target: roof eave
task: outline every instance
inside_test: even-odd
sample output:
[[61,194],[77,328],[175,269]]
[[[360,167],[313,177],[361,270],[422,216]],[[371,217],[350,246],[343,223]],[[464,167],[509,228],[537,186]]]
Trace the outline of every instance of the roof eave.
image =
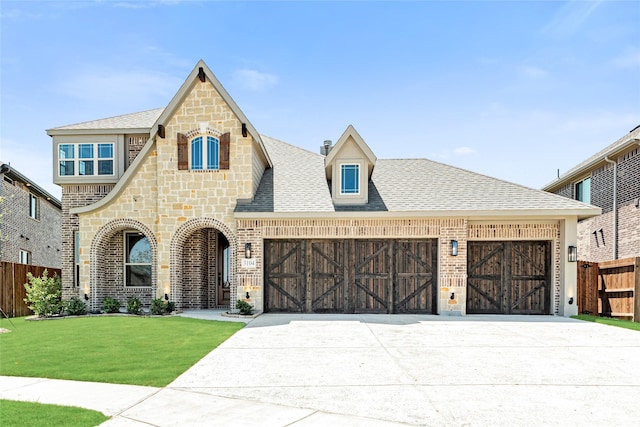
[[541,190],[551,192],[569,183],[590,171],[606,163],[605,157],[615,156],[627,150],[634,145],[640,145],[640,138],[630,138],[626,143],[602,154],[602,155],[585,164],[578,168],[570,170],[555,180],[545,185]]
[[47,135],[52,136],[82,135],[102,135],[106,134],[110,135],[115,134],[149,134],[152,128],[115,128],[93,129],[64,129],[54,128],[46,130]]

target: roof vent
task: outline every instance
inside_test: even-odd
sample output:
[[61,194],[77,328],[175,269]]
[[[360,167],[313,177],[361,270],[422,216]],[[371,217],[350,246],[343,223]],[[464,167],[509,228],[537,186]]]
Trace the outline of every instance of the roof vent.
[[330,140],[325,140],[323,144],[324,145],[320,147],[320,154],[324,155],[324,156],[328,155],[332,147],[332,141]]

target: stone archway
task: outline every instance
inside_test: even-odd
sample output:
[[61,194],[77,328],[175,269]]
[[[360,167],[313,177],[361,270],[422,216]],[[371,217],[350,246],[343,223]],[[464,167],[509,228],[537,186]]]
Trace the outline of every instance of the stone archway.
[[237,268],[236,264],[237,240],[235,233],[225,224],[218,220],[213,218],[194,218],[184,223],[176,230],[170,244],[170,287],[171,299],[176,303],[179,308],[184,308],[185,302],[183,297],[184,271],[184,252],[185,246],[192,235],[200,230],[208,229],[212,229],[220,233],[225,237],[229,244],[230,251],[229,270],[230,294],[230,301],[235,301],[237,293]]
[[[110,297],[118,299],[121,303],[125,302],[127,297],[134,296],[140,298],[144,305],[150,305],[150,301],[157,296],[157,240],[151,229],[139,221],[131,219],[116,219],[108,222],[100,228],[93,238],[90,249],[90,306],[92,310],[99,309],[103,298]],[[124,269],[124,262],[123,258],[124,248],[123,237],[124,231],[135,230],[144,235],[148,240],[152,252],[151,275],[151,286],[147,288],[127,288],[122,278]]]

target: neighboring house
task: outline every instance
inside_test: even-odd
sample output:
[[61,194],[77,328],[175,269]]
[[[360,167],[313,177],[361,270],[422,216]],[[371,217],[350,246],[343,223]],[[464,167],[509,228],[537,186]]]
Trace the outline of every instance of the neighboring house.
[[543,190],[569,198],[589,203],[602,209],[602,215],[580,221],[578,225],[578,252],[580,260],[596,262],[640,256],[640,125],[615,142],[563,174],[556,180],[546,185]]
[[8,164],[0,162],[0,173],[2,180],[0,195],[0,261],[6,262],[28,264],[46,267],[60,268],[62,255],[61,222],[62,215],[61,202],[24,175]]
[[54,180],[63,189],[63,284],[65,297],[84,294],[94,310],[105,297],[139,297],[147,307],[153,297],[167,298],[183,309],[235,307],[237,299],[246,299],[259,311],[417,313],[459,314],[488,313],[576,314],[576,268],[567,257],[571,247],[575,247],[577,222],[600,213],[600,208],[424,159],[379,160],[354,128],[350,125],[334,145],[326,141],[319,155],[258,133],[208,67],[200,60],[166,108],[48,129],[53,138]]

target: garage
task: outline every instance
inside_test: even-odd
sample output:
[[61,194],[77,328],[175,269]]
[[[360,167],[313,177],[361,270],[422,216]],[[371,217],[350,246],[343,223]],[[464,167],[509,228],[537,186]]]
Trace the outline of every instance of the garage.
[[467,263],[467,298],[466,313],[471,314],[550,314],[551,300],[551,241],[519,241],[497,242],[469,241]]
[[278,312],[385,313],[435,313],[437,292],[437,239],[418,240],[414,239],[348,239],[344,240],[268,240],[264,241],[265,255],[265,311]]

